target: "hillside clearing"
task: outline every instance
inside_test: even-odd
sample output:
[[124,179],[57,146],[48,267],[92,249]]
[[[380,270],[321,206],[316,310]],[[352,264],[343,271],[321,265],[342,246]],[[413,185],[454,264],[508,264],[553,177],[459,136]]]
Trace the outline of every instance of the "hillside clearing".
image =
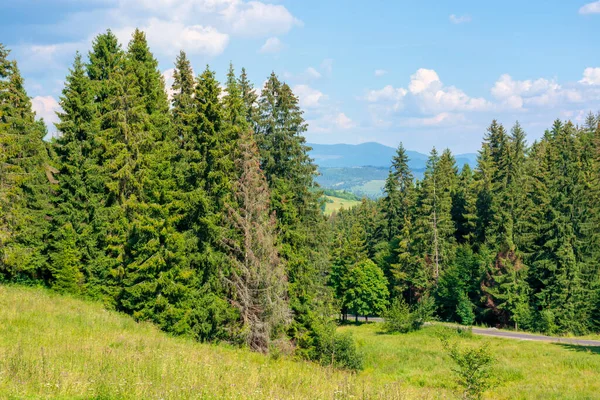
[[[271,358],[223,345],[199,344],[186,339],[169,337],[150,324],[134,322],[130,317],[105,310],[100,305],[54,294],[45,290],[0,286],[0,398],[35,399],[43,398],[162,399],[198,398],[207,399],[315,399],[378,398],[382,399],[419,398],[456,398],[456,388],[448,360],[437,337],[438,328],[432,327],[407,335],[381,335],[379,324],[340,327],[341,331],[351,332],[365,355],[366,369],[358,374],[324,368],[307,362]],[[494,368],[495,388],[487,393],[487,398],[594,399],[600,391],[600,354],[589,348],[545,343],[523,342],[458,334],[455,339],[465,346],[487,343],[497,360]]]
[[325,196],[329,201],[325,204],[325,208],[324,215],[330,215],[334,212],[336,212],[343,208],[343,209],[347,209],[351,208],[360,204],[360,201],[344,199],[338,197],[330,196]]

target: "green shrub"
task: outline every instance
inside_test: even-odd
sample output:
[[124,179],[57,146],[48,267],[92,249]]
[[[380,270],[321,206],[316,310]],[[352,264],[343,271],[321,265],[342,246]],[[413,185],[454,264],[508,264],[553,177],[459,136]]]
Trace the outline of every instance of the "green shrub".
[[415,306],[412,312],[412,320],[413,330],[421,329],[424,324],[429,321],[433,319],[434,314],[435,310],[435,302],[433,298],[429,296],[424,296]]
[[456,309],[456,313],[460,320],[461,324],[466,325],[472,325],[475,321],[474,305],[473,304],[465,293],[461,292],[459,296],[458,303]]
[[334,333],[328,337],[321,337],[318,348],[319,352],[319,362],[323,365],[331,365],[337,368],[353,370],[361,370],[363,367],[363,356],[358,350],[355,342],[351,334],[347,333],[344,334]]
[[428,320],[432,319],[435,305],[433,298],[425,297],[411,309],[401,297],[393,300],[392,304],[384,314],[384,330],[389,333],[405,333],[420,329]]
[[494,360],[487,347],[483,345],[477,348],[470,348],[460,349],[456,343],[450,344],[447,339],[442,339],[444,346],[450,357],[454,362],[456,366],[451,370],[456,374],[457,382],[463,389],[462,398],[469,400],[477,400],[481,399],[483,394],[491,385],[490,379],[491,375],[490,368]]
[[393,300],[392,304],[384,314],[384,322],[383,327],[386,332],[391,333],[405,333],[409,332],[413,329],[412,316],[408,305],[402,298]]
[[315,325],[310,338],[310,347],[305,344],[304,349],[297,349],[296,354],[303,358],[318,362],[322,365],[330,365],[340,369],[359,370],[363,369],[363,356],[359,351],[353,338],[350,333],[342,334],[336,332],[336,324],[321,321],[321,323]]

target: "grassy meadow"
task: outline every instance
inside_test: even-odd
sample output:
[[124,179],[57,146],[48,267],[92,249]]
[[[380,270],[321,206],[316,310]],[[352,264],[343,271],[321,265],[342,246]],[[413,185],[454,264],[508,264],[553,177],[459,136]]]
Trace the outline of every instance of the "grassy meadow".
[[360,204],[360,201],[354,200],[345,199],[337,197],[331,196],[325,196],[327,199],[333,201],[325,203],[325,212],[324,210],[325,215],[331,215],[334,211],[338,211],[343,208],[344,209],[348,209]]
[[[278,359],[223,345],[200,344],[184,338],[169,337],[150,324],[137,323],[127,316],[104,310],[101,305],[58,295],[43,289],[0,286],[0,399],[354,399],[392,399],[459,398],[450,363],[443,350],[438,335],[441,327],[427,327],[421,331],[402,335],[383,335],[378,324],[342,326],[339,330],[351,332],[365,356],[365,370],[357,374],[341,371],[283,357]],[[486,393],[486,398],[511,399],[600,399],[600,354],[590,349],[545,343],[530,342],[455,334],[453,338],[463,346],[476,346],[487,343],[496,360],[493,371],[495,388]]]

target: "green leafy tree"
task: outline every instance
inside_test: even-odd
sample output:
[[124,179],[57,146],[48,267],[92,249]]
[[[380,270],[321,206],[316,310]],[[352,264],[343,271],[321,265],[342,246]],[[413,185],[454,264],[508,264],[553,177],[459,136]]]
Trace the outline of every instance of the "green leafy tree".
[[348,309],[352,311],[357,318],[360,315],[367,317],[370,315],[381,315],[385,310],[389,302],[389,293],[387,287],[387,281],[381,269],[374,263],[370,260],[366,259],[354,265],[346,278],[346,285],[347,289],[345,293],[344,302]]

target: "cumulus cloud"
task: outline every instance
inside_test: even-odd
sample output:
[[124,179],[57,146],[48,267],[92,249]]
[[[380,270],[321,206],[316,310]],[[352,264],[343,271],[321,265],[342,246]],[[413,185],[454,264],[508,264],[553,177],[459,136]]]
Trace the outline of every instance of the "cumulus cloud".
[[377,77],[381,77],[387,74],[387,71],[382,69],[377,69],[374,71],[374,75]]
[[257,1],[244,2],[240,1],[235,1],[205,0],[205,2],[212,3],[229,3],[228,7],[225,8],[220,12],[224,19],[231,27],[233,33],[245,36],[249,36],[258,37],[270,34],[284,34],[288,32],[295,26],[302,26],[303,24],[300,20],[296,18],[282,5],[268,4]]
[[474,98],[469,96],[461,90],[453,86],[445,86],[440,79],[435,70],[421,68],[412,75],[407,89],[401,88],[396,88],[390,85],[378,90],[372,90],[367,93],[366,100],[371,103],[388,103],[387,111],[390,111],[389,104],[392,104],[391,110],[397,111],[403,108],[404,104],[409,101],[413,104],[424,114],[439,114],[444,112],[459,111],[482,111],[490,108],[491,104],[486,100],[482,98]]
[[147,17],[157,17],[165,20],[182,23],[186,25],[196,25],[198,21],[202,21],[203,26],[213,26],[226,33],[249,37],[258,37],[270,35],[280,35],[288,32],[294,27],[303,25],[301,21],[292,15],[286,7],[282,5],[265,3],[261,1],[229,0],[116,0],[115,7],[111,10],[113,15],[118,14],[130,19],[137,19]]
[[425,91],[434,85],[439,86],[441,82],[437,73],[433,70],[421,68],[415,74],[411,75],[411,80],[409,85],[409,89],[412,94],[417,94]]
[[320,91],[309,86],[304,84],[294,86],[293,91],[299,99],[299,103],[302,108],[307,108],[307,109],[319,107],[321,105],[321,101],[326,99],[328,97]]
[[72,61],[76,51],[87,46],[89,41],[84,42],[69,42],[46,45],[28,44],[24,44],[15,47],[14,52],[15,57],[19,60],[19,64],[22,70],[26,72],[37,71],[46,71],[50,69],[64,69],[65,64]]
[[173,91],[172,86],[174,82],[174,74],[175,68],[170,68],[172,69],[165,70],[162,74],[165,86],[165,90],[168,96],[169,100],[171,100],[173,96]]
[[433,70],[421,68],[415,74],[411,75],[411,80],[408,87],[411,94],[414,96],[416,103],[423,113],[431,114],[452,111],[479,111],[489,109],[490,103],[486,100],[482,98],[474,98],[469,96],[461,90],[453,86],[445,86],[440,79],[437,73]]
[[[166,21],[156,18],[150,18],[140,29],[144,31],[150,46],[154,50],[171,56],[177,54],[182,48],[189,54],[200,54],[208,56],[215,56],[221,54],[225,49],[229,42],[229,35],[221,32],[211,26],[193,25],[184,25],[183,23],[174,21]],[[131,37],[134,28],[130,27],[126,27],[114,31],[122,43],[127,43]]]
[[[586,93],[580,88],[575,86],[569,87],[564,87],[553,80],[542,78],[534,80],[514,80],[509,74],[504,74],[497,81],[491,91],[492,95],[499,100],[502,106],[512,109],[522,109],[534,106],[557,106],[564,103],[578,103],[583,101],[593,93]],[[592,84],[594,76],[593,71],[585,71],[584,78],[580,83]]]
[[259,51],[260,53],[265,54],[272,54],[277,53],[284,49],[284,45],[279,38],[275,37],[269,37],[261,47]]
[[596,68],[586,68],[584,71],[583,78],[578,82],[587,85],[600,85],[600,67]]
[[401,109],[403,106],[403,98],[407,95],[408,91],[403,88],[395,88],[391,85],[388,85],[378,90],[371,90],[367,93],[366,100],[371,103],[393,103],[392,108],[395,110]]
[[600,1],[597,1],[586,4],[579,9],[579,13],[584,15],[589,14],[596,14],[600,13]]
[[322,77],[321,73],[314,68],[312,67],[308,67],[305,72],[306,76],[311,79],[318,79]]
[[357,124],[343,112],[335,111],[332,110],[325,113],[319,117],[307,121],[309,128],[309,132],[314,133],[336,133],[342,131],[347,131],[356,128]]
[[334,120],[335,121],[335,125],[339,128],[345,130],[353,128],[356,124],[344,113],[341,113],[337,114]]
[[37,96],[32,98],[31,102],[32,104],[32,108],[35,112],[38,119],[43,118],[48,128],[51,137],[56,131],[54,124],[60,120],[55,113],[61,110],[60,105],[54,97],[50,96]]
[[471,17],[468,15],[458,16],[454,14],[451,14],[449,17],[450,22],[451,22],[454,24],[461,24],[471,22]]
[[75,43],[40,45],[29,45],[24,54],[17,53],[21,62],[26,68],[37,69],[48,68],[54,65],[48,61],[59,60],[60,68],[64,69],[72,59],[74,52],[78,49],[84,52],[88,48],[92,38],[110,26],[123,45],[129,41],[133,27],[138,27],[146,32],[150,46],[157,56],[172,56],[182,49],[187,51],[190,55],[215,56],[223,52],[233,37],[275,37],[288,32],[295,27],[302,26],[302,22],[298,19],[283,5],[254,0],[104,0],[89,10],[68,14],[58,23],[47,27],[57,34],[69,35],[76,31],[78,37],[87,37],[83,41]]

